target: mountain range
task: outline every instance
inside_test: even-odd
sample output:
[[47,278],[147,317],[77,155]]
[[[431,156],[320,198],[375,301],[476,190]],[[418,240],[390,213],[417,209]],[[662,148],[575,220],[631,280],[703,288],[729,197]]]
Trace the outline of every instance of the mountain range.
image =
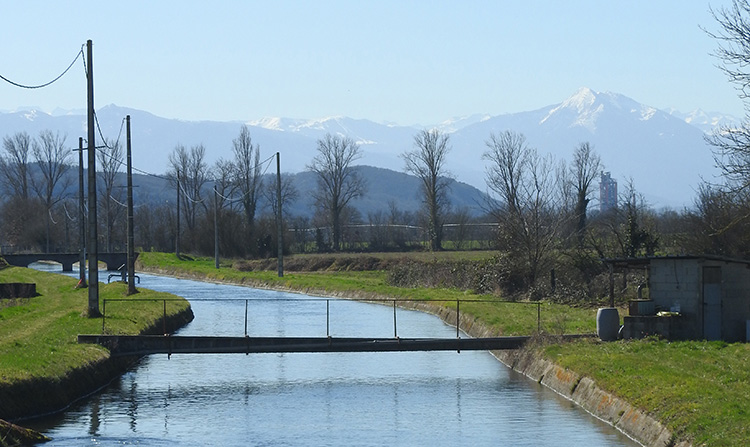
[[[619,94],[582,88],[562,102],[535,110],[494,116],[480,114],[447,120],[425,128],[437,128],[449,134],[452,148],[447,158],[448,169],[457,182],[486,192],[484,152],[490,135],[509,130],[525,134],[528,143],[542,154],[551,154],[557,159],[569,161],[576,147],[582,142],[589,142],[600,156],[604,167],[619,182],[621,192],[630,180],[651,206],[680,208],[691,205],[701,179],[714,180],[716,175],[711,149],[703,137],[717,126],[740,121],[728,115],[698,111],[683,114],[674,110],[659,110]],[[413,136],[423,128],[377,123],[369,120],[340,117],[317,119],[268,118],[248,122],[186,121],[159,117],[144,111],[109,104],[96,111],[101,132],[108,140],[125,139],[122,123],[126,115],[131,115],[133,165],[143,171],[159,174],[168,171],[168,155],[178,143],[187,147],[204,144],[208,163],[232,157],[232,140],[238,136],[242,125],[248,125],[254,144],[260,144],[261,160],[280,152],[282,171],[292,173],[303,172],[316,154],[316,140],[328,133],[347,135],[359,143],[363,155],[356,164],[403,172],[404,164],[400,154],[413,149]],[[46,129],[66,134],[71,148],[77,147],[77,137],[86,135],[86,115],[80,111],[56,111],[50,114],[31,108],[0,113],[0,137],[27,130],[33,136]]]

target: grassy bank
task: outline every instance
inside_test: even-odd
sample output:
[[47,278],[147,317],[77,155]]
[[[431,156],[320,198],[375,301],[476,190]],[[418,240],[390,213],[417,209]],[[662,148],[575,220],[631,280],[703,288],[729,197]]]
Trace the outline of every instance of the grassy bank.
[[[217,271],[213,258],[177,258],[174,254],[145,252],[140,254],[138,261],[141,269],[154,272],[266,288],[270,288],[317,294],[342,296],[361,299],[380,297],[428,302],[455,309],[457,300],[461,300],[460,313],[473,315],[494,332],[503,335],[528,335],[537,332],[538,305],[527,302],[501,302],[499,297],[486,294],[478,294],[456,289],[432,288],[404,288],[387,285],[385,270],[365,271],[339,270],[335,264],[325,270],[313,271],[286,271],[281,279],[275,271],[242,271],[232,268],[232,261],[225,261]],[[555,334],[569,333],[594,333],[596,328],[595,320],[596,310],[589,308],[578,308],[552,303],[541,303],[541,327],[543,331]],[[320,263],[314,254],[304,261],[307,265],[315,265]],[[300,260],[288,259],[288,264],[303,264]],[[467,256],[478,257],[477,253],[469,252]],[[445,256],[457,257],[456,253],[446,253]],[[415,256],[426,256],[423,252]],[[396,257],[393,253],[387,257]]]
[[[77,335],[87,333],[101,333],[101,319],[91,319],[86,316],[88,297],[88,289],[75,289],[76,279],[56,274],[41,272],[25,268],[9,267],[0,270],[0,282],[13,282],[36,283],[38,296],[26,299],[0,300],[0,397],[11,388],[17,389],[25,384],[65,384],[73,371],[78,371],[107,360],[109,356],[107,349],[93,345],[81,345],[77,343]],[[161,302],[139,302],[114,306],[107,318],[107,331],[113,333],[136,334],[156,325],[163,317],[163,306]],[[100,284],[100,299],[126,299],[126,285],[120,283]],[[187,309],[189,305],[185,300],[167,302],[167,316],[173,316]],[[150,299],[177,298],[172,295],[144,290],[133,297],[139,300]],[[3,401],[0,405],[0,418],[19,416],[6,414],[11,403]]]
[[[750,396],[750,345],[695,341],[687,342],[671,342],[650,339],[607,343],[588,340],[562,344],[550,344],[539,348],[538,354],[593,380],[603,389],[625,400],[661,421],[681,440],[692,440],[695,446],[728,446],[750,445],[750,410],[747,406]],[[404,289],[388,286],[383,271],[352,272],[348,271],[287,272],[283,278],[278,278],[275,271],[245,272],[233,270],[229,261],[216,270],[213,259],[179,260],[172,254],[143,253],[140,260],[146,268],[218,281],[302,291],[323,291],[329,293],[348,293],[353,297],[370,294],[383,296],[436,301],[450,307],[455,298],[489,300],[497,297],[474,295],[465,291],[442,289]],[[536,309],[527,305],[488,303],[461,304],[461,313],[472,313],[480,322],[503,334],[529,334],[536,330]],[[595,330],[595,310],[545,304],[542,311],[543,327],[547,332],[591,332]]]
[[623,341],[611,343],[582,342],[546,346],[542,353],[560,365],[592,379],[603,389],[624,399],[633,405],[646,411],[664,424],[680,438],[692,439],[695,446],[727,447],[750,445],[750,348],[749,344],[698,341],[672,342],[651,339],[636,341]]

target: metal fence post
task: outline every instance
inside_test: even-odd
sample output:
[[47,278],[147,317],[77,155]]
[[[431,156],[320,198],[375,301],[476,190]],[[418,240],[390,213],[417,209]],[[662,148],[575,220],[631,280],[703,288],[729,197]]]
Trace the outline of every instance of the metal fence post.
[[460,339],[460,302],[457,298],[456,303],[456,337]]
[[537,332],[540,333],[541,333],[541,302],[537,302]]
[[396,300],[394,300],[393,303],[393,312],[394,332],[394,338],[398,338],[397,331],[396,309]]

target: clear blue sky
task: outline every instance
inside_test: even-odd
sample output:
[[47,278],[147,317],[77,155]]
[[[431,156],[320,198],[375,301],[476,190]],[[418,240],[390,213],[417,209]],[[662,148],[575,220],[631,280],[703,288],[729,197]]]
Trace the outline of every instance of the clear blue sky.
[[[49,81],[67,66],[88,38],[94,42],[95,107],[112,104],[146,110],[160,116],[190,120],[250,120],[264,117],[319,118],[338,115],[404,124],[434,124],[450,117],[480,113],[500,114],[531,110],[563,101],[580,87],[620,93],[657,108],[673,107],[685,112],[698,108],[742,116],[743,108],[734,88],[716,67],[718,61],[710,54],[718,44],[699,28],[717,29],[708,9],[730,4],[728,0],[679,0],[413,1],[51,1],[0,1],[2,24],[0,28],[0,75],[27,85]],[[0,81],[0,111],[26,107],[85,109],[87,92],[81,63],[53,86],[30,92]]]

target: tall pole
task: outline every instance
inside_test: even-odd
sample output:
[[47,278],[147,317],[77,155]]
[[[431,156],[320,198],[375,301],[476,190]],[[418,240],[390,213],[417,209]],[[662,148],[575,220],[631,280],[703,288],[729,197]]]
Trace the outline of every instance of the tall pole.
[[93,57],[92,40],[87,40],[87,95],[88,101],[87,108],[88,122],[87,120],[88,134],[88,221],[89,226],[87,247],[89,264],[88,311],[88,317],[97,317],[101,316],[99,309],[98,262],[97,204],[96,199],[96,164],[95,141],[94,98],[93,73]]
[[131,129],[130,126],[130,115],[126,115],[126,122],[127,156],[127,247],[127,266],[128,296],[137,293],[135,285],[135,261],[134,238],[134,221],[133,198],[132,169]]
[[283,277],[283,236],[282,213],[281,181],[280,166],[280,153],[276,152],[277,170],[277,206],[278,210],[277,221],[277,251],[278,277]]
[[78,151],[79,161],[78,171],[79,175],[79,213],[78,217],[79,221],[79,279],[78,288],[87,288],[86,271],[86,240],[85,203],[83,167],[83,138],[79,136],[79,147]]
[[180,258],[180,186],[179,173],[178,171],[176,184],[177,186],[177,193],[176,216],[176,226],[175,247],[175,252],[177,257]]
[[218,215],[218,193],[214,185],[214,197],[215,201],[214,206],[214,225],[215,229],[214,233],[215,237],[215,268],[218,269],[220,268],[219,261],[219,238]]

